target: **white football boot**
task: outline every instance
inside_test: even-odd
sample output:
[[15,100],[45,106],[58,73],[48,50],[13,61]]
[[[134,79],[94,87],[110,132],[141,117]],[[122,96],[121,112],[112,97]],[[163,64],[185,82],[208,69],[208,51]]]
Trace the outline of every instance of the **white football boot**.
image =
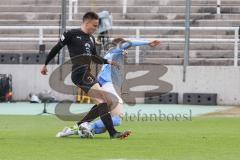
[[74,127],[64,127],[64,129],[56,134],[56,137],[67,137],[73,135],[78,135],[78,127],[76,126],[72,126]]

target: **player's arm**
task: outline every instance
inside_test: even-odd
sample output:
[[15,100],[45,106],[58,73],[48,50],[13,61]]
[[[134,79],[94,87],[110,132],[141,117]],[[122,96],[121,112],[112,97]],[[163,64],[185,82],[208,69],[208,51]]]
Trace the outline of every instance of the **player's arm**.
[[64,47],[58,42],[51,50],[48,55],[45,62],[45,65],[42,67],[41,72],[42,75],[47,75],[48,69],[47,71],[47,66],[50,61],[58,54],[56,53],[60,53],[58,52]]
[[160,44],[160,41],[156,40],[150,41],[141,41],[133,40],[135,41],[130,41],[130,46],[124,45],[124,44],[121,46],[125,47],[129,47],[127,49],[131,47],[141,46],[148,45],[152,47],[154,47]]
[[[97,54],[95,45],[94,46],[94,47],[92,55],[93,55],[91,59],[96,63],[99,64],[108,64],[113,65],[119,68],[120,67],[118,63],[117,62],[106,59],[98,55]],[[94,43],[95,43],[95,39],[94,38]]]
[[119,44],[118,47],[117,46],[114,50],[114,52],[118,52],[120,51],[129,49],[130,47],[134,47],[148,45],[152,47],[154,47],[160,44],[160,41],[156,40],[152,41],[144,41],[138,40],[135,40],[131,41],[124,41],[124,42]]
[[92,59],[95,63],[100,64],[108,64],[116,66],[118,69],[120,67],[118,63],[117,62],[106,59],[96,54],[95,53],[92,57]]
[[161,42],[158,40],[153,40],[155,41],[151,41],[149,44],[150,47],[154,47],[160,44]]
[[64,32],[64,33],[61,37],[59,41],[50,51],[46,59],[45,64],[42,68],[41,70],[41,74],[43,75],[47,75],[48,69],[47,71],[47,66],[48,64],[59,52],[67,43],[69,43],[71,37],[70,32]]

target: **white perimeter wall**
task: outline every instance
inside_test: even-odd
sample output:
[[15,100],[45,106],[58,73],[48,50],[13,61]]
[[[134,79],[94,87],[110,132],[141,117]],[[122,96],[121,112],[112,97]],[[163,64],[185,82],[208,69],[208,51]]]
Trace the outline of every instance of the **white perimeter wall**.
[[[223,105],[240,105],[240,67],[235,67],[229,66],[225,67],[219,66],[191,66],[187,68],[187,75],[185,84],[182,80],[183,76],[182,72],[183,68],[182,66],[167,66],[168,72],[160,79],[170,83],[174,86],[172,92],[178,92],[179,96],[180,104],[182,101],[182,93],[218,93],[218,104]],[[58,65],[52,65],[48,66],[49,71],[48,76],[41,76],[40,71],[41,65],[0,65],[0,74],[12,74],[13,78],[13,82],[14,100],[26,100],[28,95],[30,92],[35,93],[43,92],[45,90],[51,90],[54,96],[60,100],[67,99],[71,100],[75,100],[75,96],[70,95],[66,95],[55,92],[50,89],[48,80],[51,73]],[[72,84],[69,75],[65,81],[66,84]],[[143,102],[143,99],[138,99],[139,103]]]

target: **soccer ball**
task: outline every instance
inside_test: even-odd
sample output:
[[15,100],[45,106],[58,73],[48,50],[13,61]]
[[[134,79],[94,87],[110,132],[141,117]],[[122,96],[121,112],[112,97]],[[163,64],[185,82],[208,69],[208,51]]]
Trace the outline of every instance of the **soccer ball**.
[[94,133],[92,129],[91,131],[91,127],[90,123],[86,122],[83,123],[79,125],[78,135],[82,138],[93,138],[94,137]]
[[87,130],[78,130],[78,134],[80,138],[93,138],[94,136],[94,132]]

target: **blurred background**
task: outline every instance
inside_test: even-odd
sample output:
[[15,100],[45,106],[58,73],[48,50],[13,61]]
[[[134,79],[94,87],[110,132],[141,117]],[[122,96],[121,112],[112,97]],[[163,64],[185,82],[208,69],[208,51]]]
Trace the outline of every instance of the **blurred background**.
[[[131,40],[137,38],[148,40],[157,39],[161,41],[161,45],[155,48],[147,47],[149,46],[130,48],[126,64],[142,64],[146,63],[164,65],[168,70],[160,79],[172,85],[172,92],[165,94],[152,91],[146,91],[146,88],[142,87],[142,97],[137,99],[137,103],[172,104],[227,105],[240,105],[239,31],[240,21],[240,0],[234,0],[116,0],[13,0],[0,0],[0,6],[0,90],[1,102],[28,101],[32,95],[36,95],[41,101],[41,95],[52,98],[52,101],[59,101],[65,99],[75,102],[81,102],[83,94],[80,90],[73,87],[72,95],[64,94],[54,91],[49,85],[49,77],[54,70],[69,59],[69,55],[67,49],[63,50],[48,67],[49,71],[48,76],[41,76],[40,70],[50,49],[54,46],[63,32],[68,29],[80,27],[82,17],[85,12],[90,11],[94,11],[98,13],[101,19],[103,30],[99,29],[94,36],[99,39],[98,54],[103,56],[111,39],[118,37],[122,37]],[[59,77],[59,82],[61,81],[67,84],[72,84],[69,76],[64,80]],[[96,73],[101,66],[93,67]]]

